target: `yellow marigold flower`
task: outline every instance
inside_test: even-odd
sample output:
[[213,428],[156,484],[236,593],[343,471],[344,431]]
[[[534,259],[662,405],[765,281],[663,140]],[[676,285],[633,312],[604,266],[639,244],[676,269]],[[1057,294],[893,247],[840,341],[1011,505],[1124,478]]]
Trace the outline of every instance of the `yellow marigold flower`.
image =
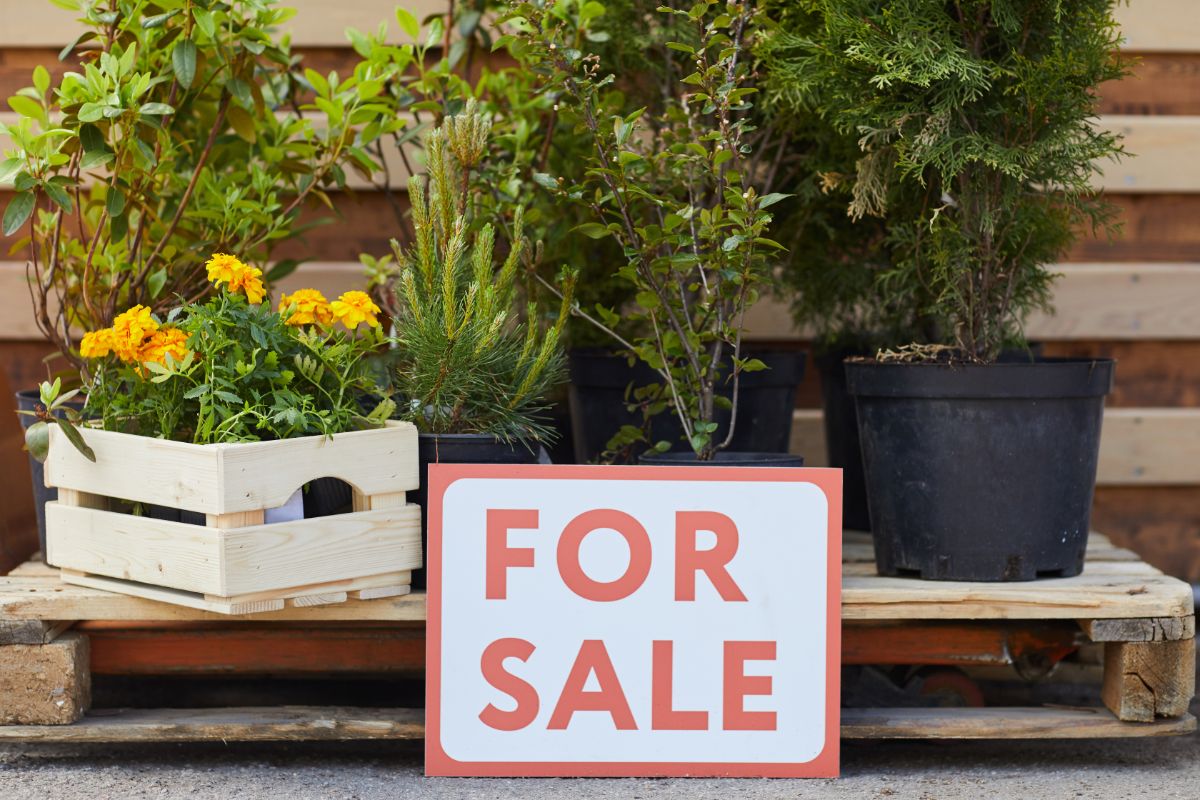
[[350,291],[343,294],[331,304],[331,310],[334,317],[349,329],[355,329],[363,322],[376,327],[380,325],[376,315],[380,313],[380,309],[364,291]]
[[206,263],[208,279],[219,287],[222,283],[231,284],[247,269],[246,265],[235,256],[221,253],[214,253]]
[[106,328],[84,334],[79,346],[81,356],[88,359],[104,357],[110,354],[114,347],[114,331],[110,328]]
[[159,329],[158,323],[152,318],[150,309],[141,305],[136,305],[116,317],[113,321],[111,350],[122,360],[128,362],[136,362],[145,340]]
[[331,324],[333,320],[333,314],[329,303],[325,297],[320,291],[313,289],[299,289],[291,294],[284,294],[281,298],[278,309],[282,312],[294,306],[293,310],[286,321],[288,325],[297,326],[317,324],[324,326]]
[[261,279],[262,271],[256,268],[248,267],[238,279],[229,285],[230,291],[243,290],[249,302],[254,305],[259,305],[263,302],[266,293],[264,285]]
[[188,337],[185,332],[177,328],[161,328],[148,338],[139,352],[138,357],[139,362],[153,362],[165,365],[167,354],[171,355],[177,363],[182,361],[189,352],[186,346]]

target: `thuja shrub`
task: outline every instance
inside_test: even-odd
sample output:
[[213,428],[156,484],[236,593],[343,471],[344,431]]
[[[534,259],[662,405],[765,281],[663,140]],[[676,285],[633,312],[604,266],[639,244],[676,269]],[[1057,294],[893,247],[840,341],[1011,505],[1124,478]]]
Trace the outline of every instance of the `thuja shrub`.
[[[852,218],[886,215],[891,264],[881,272],[874,288],[935,322],[936,336],[967,360],[992,361],[1004,345],[1020,342],[1022,321],[1031,310],[1047,307],[1054,275],[1052,266],[1083,228],[1106,229],[1113,225],[1113,211],[1091,186],[1097,162],[1123,153],[1119,137],[1097,126],[1097,85],[1127,73],[1117,50],[1120,37],[1113,15],[1115,0],[957,0],[794,0],[820,16],[822,23],[792,55],[790,69],[817,103],[820,114],[840,132],[857,136],[860,152],[855,164],[848,210]],[[895,214],[889,205],[897,187],[917,189],[919,197]]]

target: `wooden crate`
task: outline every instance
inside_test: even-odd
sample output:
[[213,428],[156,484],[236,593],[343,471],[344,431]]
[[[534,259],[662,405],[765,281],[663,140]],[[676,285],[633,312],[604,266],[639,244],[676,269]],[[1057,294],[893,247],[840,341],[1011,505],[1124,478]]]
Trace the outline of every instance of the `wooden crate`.
[[[420,508],[406,502],[406,491],[418,488],[417,433],[410,423],[396,423],[382,429],[255,443],[197,445],[88,429],[82,434],[97,456],[94,463],[77,452],[57,426],[51,426],[50,452],[45,469],[47,485],[59,488],[59,500],[46,506],[48,562],[61,568],[64,582],[222,614],[246,614],[407,594],[413,569],[421,567]],[[291,522],[264,524],[265,510],[282,506],[303,484],[327,476],[348,482],[354,489],[354,512]],[[206,527],[111,511],[114,499],[205,514]]]
[[[1194,621],[1191,586],[1162,574],[1101,536],[1092,535],[1085,572],[1079,577],[1017,584],[936,583],[874,576],[869,539],[848,532],[843,549],[843,664],[929,664],[957,666],[1051,664],[1083,645],[1103,649],[1103,707],[891,708],[842,709],[842,738],[1103,738],[1178,735],[1195,731],[1197,722],[1186,710],[1194,688]],[[90,642],[88,674],[119,675],[420,675],[424,668],[423,627],[426,596],[421,592],[368,602],[358,600],[306,609],[288,607],[246,617],[235,617],[79,586],[62,586],[55,570],[31,561],[0,581],[0,645],[46,646],[69,623]],[[412,739],[423,735],[420,710],[288,707],[260,709],[95,711],[73,725],[0,726],[0,740],[127,741],[168,736],[174,740]]]

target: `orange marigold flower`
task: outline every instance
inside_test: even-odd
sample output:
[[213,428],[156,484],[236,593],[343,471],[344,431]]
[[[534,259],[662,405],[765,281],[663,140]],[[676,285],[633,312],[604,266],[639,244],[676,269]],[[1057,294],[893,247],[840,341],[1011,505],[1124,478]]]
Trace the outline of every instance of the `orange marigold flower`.
[[185,332],[177,328],[162,328],[157,331],[145,342],[138,355],[139,362],[153,362],[165,365],[168,353],[177,362],[182,361],[189,352],[186,346],[188,337]]
[[356,329],[363,321],[376,328],[380,325],[376,315],[380,313],[380,309],[364,291],[350,291],[343,294],[331,304],[331,310],[334,317],[349,329]]
[[291,314],[287,317],[286,324],[293,326],[310,325],[314,324],[326,326],[332,323],[333,315],[329,302],[320,291],[313,289],[299,289],[293,293],[282,295],[279,305],[279,310],[283,312],[291,308]]
[[79,348],[80,354],[83,358],[99,358],[109,355],[114,348],[114,332],[110,327],[85,334],[80,342]]
[[230,291],[243,290],[250,304],[259,305],[263,302],[266,293],[264,285],[261,279],[262,271],[256,268],[248,267],[238,280],[229,284]]
[[111,349],[121,360],[132,363],[138,361],[138,355],[146,339],[159,329],[159,324],[152,318],[150,308],[140,305],[136,305],[115,318],[112,327],[112,340]]

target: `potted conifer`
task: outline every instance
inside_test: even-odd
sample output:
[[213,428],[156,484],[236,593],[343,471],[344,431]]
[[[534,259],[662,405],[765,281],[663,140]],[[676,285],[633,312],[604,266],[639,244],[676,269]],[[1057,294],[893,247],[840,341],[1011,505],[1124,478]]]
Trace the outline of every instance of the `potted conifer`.
[[[1106,360],[998,359],[1004,348],[1021,344],[1022,322],[1029,310],[1047,307],[1054,276],[1051,267],[1083,227],[1111,225],[1111,212],[1089,184],[1097,160],[1121,154],[1119,138],[1095,126],[1097,84],[1123,75],[1112,0],[965,0],[959,3],[829,0],[818,4],[824,19],[804,61],[804,78],[820,93],[822,110],[839,130],[859,136],[860,150],[850,209],[854,215],[886,214],[892,259],[875,286],[900,298],[927,289],[928,304],[920,311],[934,320],[940,342],[913,346],[899,339],[876,357],[847,363],[848,390],[856,397],[878,569],[885,575],[910,574],[932,579],[1013,580],[1075,575],[1083,568],[1104,398],[1110,389],[1114,364]],[[902,213],[889,213],[890,186],[916,187],[923,200]]]
[[516,207],[511,241],[498,240],[495,227],[474,217],[479,195],[487,188],[478,182],[480,163],[487,157],[491,122],[471,101],[461,114],[451,115],[425,137],[423,149],[427,175],[410,180],[414,245],[408,249],[392,243],[400,273],[393,303],[397,345],[392,379],[403,418],[415,423],[419,431],[420,487],[416,501],[424,506],[429,463],[528,463],[537,461],[542,444],[553,436],[547,424],[547,393],[566,378],[560,340],[573,294],[574,274],[565,271],[562,283],[564,298],[556,315],[546,322],[536,303],[521,304],[518,278],[524,248],[523,210]]

